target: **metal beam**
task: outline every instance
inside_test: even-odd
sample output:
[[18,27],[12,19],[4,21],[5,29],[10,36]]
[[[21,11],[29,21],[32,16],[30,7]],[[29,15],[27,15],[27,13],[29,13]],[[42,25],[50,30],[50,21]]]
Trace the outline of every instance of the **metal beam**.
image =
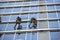
[[17,12],[10,12],[4,13],[0,13],[0,17],[2,15],[14,15],[23,14],[27,14],[31,13],[29,14],[34,13],[46,12],[54,12],[59,11],[60,13],[60,10],[41,10],[39,11],[29,11]]
[[16,33],[21,33],[32,32],[39,32],[50,31],[60,31],[60,28],[44,28],[42,29],[31,29],[21,30],[17,30],[5,31],[0,31],[0,34],[5,34],[3,33],[7,34]]
[[26,7],[37,6],[44,6],[49,5],[47,6],[54,5],[60,5],[60,4],[54,4],[48,3],[50,4],[35,4],[25,5],[21,5],[9,6],[0,6],[0,8],[17,8],[20,7],[18,8],[22,7]]
[[[48,18],[45,18],[41,19],[37,19],[37,21],[45,21],[56,20],[60,20],[60,18],[50,18],[46,19]],[[2,24],[13,23],[15,23],[15,20],[10,20],[12,21],[2,21],[1,25]],[[30,21],[30,19],[25,19],[21,21],[23,22],[21,23],[26,22]]]

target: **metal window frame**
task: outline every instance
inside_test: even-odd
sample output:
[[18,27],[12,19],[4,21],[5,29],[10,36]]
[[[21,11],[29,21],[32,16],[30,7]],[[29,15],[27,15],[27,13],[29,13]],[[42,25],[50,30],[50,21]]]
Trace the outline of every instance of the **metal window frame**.
[[32,32],[39,32],[50,31],[60,31],[60,28],[44,28],[42,29],[30,29],[22,30],[18,30],[6,31],[0,31],[0,34],[5,34],[3,33],[8,34],[10,34],[13,33],[11,34],[16,33],[21,33],[19,32],[24,33],[29,32],[27,33]]
[[55,5],[60,5],[60,4],[54,4],[48,3],[50,4],[36,4],[26,5],[22,5],[10,6],[0,6],[0,8],[11,8],[22,7],[26,7],[37,6],[44,6],[48,5],[46,6]]
[[18,12],[10,12],[4,13],[0,13],[0,17],[2,15],[15,15],[22,14],[26,14],[31,13],[29,14],[34,13],[46,12],[60,12],[60,10],[42,10],[40,11],[30,11]]

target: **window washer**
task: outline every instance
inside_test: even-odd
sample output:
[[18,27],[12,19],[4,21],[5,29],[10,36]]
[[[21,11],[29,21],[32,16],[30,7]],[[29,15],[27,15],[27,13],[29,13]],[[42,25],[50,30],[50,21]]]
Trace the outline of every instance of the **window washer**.
[[37,27],[37,20],[35,18],[31,18],[30,25],[29,23],[29,28],[33,28],[36,29]]
[[[18,25],[17,30],[18,30],[22,29],[21,22],[21,18],[18,16],[16,20],[16,23],[14,27],[14,30],[16,30],[16,26]],[[20,34],[19,32],[18,34]]]

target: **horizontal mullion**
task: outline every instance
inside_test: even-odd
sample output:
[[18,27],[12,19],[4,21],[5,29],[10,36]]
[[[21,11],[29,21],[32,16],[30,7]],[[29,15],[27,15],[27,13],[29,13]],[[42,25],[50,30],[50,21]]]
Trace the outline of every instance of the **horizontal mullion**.
[[[37,19],[37,21],[45,21],[56,20],[60,20],[60,18],[39,18],[41,19]],[[15,20],[11,20],[9,21],[2,21],[1,25],[2,24],[11,23],[15,23]],[[29,22],[31,20],[27,19],[26,20],[22,20],[22,22]]]
[[0,31],[0,34],[5,34],[3,33],[7,34],[16,33],[21,33],[32,32],[39,32],[50,31],[60,31],[60,28],[44,28],[42,29],[30,29],[22,30],[18,30],[6,31]]
[[[30,0],[6,0],[6,1],[0,1],[0,3],[7,3],[7,2],[25,2],[25,1],[30,1]],[[31,1],[33,1],[31,0]]]
[[56,3],[52,4],[51,3],[47,4],[34,4],[26,5],[22,5],[10,6],[0,6],[0,8],[15,8],[18,7],[16,8],[21,7],[26,7],[37,6],[41,6],[52,5],[60,5],[60,4],[54,4]]
[[2,15],[13,15],[24,14],[28,14],[35,13],[46,12],[54,12],[59,11],[60,13],[60,10],[42,10],[40,11],[27,11],[23,12],[25,11],[21,12],[10,12],[4,13],[0,13],[0,17]]

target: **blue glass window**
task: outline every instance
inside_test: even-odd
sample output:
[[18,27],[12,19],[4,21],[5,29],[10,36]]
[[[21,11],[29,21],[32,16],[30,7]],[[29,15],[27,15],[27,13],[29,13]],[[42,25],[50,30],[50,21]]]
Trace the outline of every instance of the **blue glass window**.
[[4,9],[0,9],[0,13],[3,13],[4,11]]
[[26,40],[37,40],[37,32],[32,32],[34,33],[27,33],[27,35]]
[[55,3],[60,3],[60,0],[55,0]]
[[47,9],[50,10],[55,10],[54,6],[47,6]]
[[15,35],[11,34],[5,34],[3,40],[13,40],[13,36]]
[[27,29],[27,22],[23,23],[21,23],[22,27],[22,29]]
[[37,5],[36,7],[30,7],[30,9],[28,10],[33,11],[37,11],[38,9]]
[[49,3],[53,3],[53,0],[46,0],[48,4]]
[[25,40],[30,40],[31,38],[31,33],[27,33],[27,39]]
[[56,13],[57,12],[48,12],[48,18],[57,18]]
[[31,3],[29,4],[38,4],[40,2],[33,0],[35,1],[30,1]]
[[29,11],[29,7],[25,7],[20,9],[23,11]]
[[2,31],[6,30],[7,24],[0,24],[0,30]]
[[58,21],[49,21],[49,27],[52,28],[58,28]]
[[13,8],[13,12],[20,12],[21,10],[21,8]]
[[30,1],[26,1],[28,2],[24,2],[21,4],[25,5],[29,5],[30,3]]
[[21,17],[23,19],[28,19],[28,14],[21,14],[20,18]]
[[14,30],[14,28],[15,24],[8,24],[7,28],[5,29],[8,30]]
[[24,33],[20,34],[21,35],[17,34],[16,35],[15,40],[25,40],[25,38],[26,34]]
[[15,5],[15,2],[10,2],[12,3],[8,3],[8,6],[12,6]]
[[32,13],[34,14],[29,14],[29,18],[33,18],[31,17],[37,18],[38,16],[39,15]]
[[22,5],[22,2],[15,2],[15,5]]
[[0,6],[7,6],[8,3],[0,3]]
[[14,9],[12,8],[7,8],[7,10],[6,8],[4,12],[10,12]]
[[56,8],[58,10],[60,10],[60,5],[57,5]]
[[2,21],[8,21],[10,16],[2,16],[1,20],[2,18]]
[[60,12],[57,12],[58,16],[59,19],[60,17]]
[[20,15],[12,15],[10,19],[11,20],[16,20],[16,18]]
[[51,40],[60,40],[60,32],[50,32],[50,34]]

